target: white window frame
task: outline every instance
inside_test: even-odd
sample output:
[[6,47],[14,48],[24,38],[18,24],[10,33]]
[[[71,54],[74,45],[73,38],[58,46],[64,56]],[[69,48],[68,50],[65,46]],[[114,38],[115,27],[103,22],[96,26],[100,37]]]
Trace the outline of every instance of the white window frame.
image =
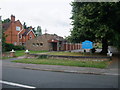
[[21,34],[19,38],[22,39],[22,35]]
[[31,34],[29,38],[32,39],[32,35]]
[[16,26],[16,31],[20,31],[21,28],[18,26]]

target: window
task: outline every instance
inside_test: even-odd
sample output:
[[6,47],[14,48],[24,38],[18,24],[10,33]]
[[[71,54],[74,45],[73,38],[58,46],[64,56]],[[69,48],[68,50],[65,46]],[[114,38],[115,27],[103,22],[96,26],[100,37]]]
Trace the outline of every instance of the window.
[[22,39],[22,35],[21,34],[19,38]]
[[14,42],[14,45],[17,45],[17,42]]
[[32,39],[32,35],[30,35],[30,39]]
[[16,26],[16,31],[20,31],[20,27],[18,26]]
[[24,41],[22,44],[23,45],[25,45]]
[[36,46],[39,46],[39,43],[36,43]]
[[21,41],[20,44],[21,45],[22,45]]
[[35,43],[31,44],[34,46],[35,46]]
[[40,46],[43,46],[43,43],[40,43]]

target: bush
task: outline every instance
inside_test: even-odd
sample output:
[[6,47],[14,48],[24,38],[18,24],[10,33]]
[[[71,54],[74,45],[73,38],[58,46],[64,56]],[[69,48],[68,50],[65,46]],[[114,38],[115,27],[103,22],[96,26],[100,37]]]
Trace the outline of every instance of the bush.
[[5,51],[11,51],[14,47],[14,45],[12,44],[7,44],[6,42],[5,47]]
[[12,44],[7,44],[6,42],[5,46],[4,51],[11,51],[12,49],[17,50],[24,50],[26,48],[23,46],[15,46]]
[[92,53],[95,53],[96,49],[94,48],[92,49],[91,50],[90,52]]
[[42,55],[38,56],[38,59],[47,59],[49,57],[46,55]]
[[13,50],[14,49],[15,50],[24,50],[26,48],[23,46],[18,45],[20,46],[14,46]]

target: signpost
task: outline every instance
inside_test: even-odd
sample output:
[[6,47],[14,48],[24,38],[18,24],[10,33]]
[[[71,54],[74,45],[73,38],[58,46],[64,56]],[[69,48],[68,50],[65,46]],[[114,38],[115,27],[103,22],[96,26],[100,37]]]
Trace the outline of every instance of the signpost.
[[87,40],[83,42],[82,43],[82,48],[86,50],[92,49],[93,47],[93,42]]

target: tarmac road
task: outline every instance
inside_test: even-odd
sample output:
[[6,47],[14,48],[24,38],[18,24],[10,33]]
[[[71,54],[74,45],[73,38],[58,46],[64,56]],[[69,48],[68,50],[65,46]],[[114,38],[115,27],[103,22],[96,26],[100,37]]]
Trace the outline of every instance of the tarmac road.
[[3,66],[3,71],[2,76],[3,74],[2,80],[0,81],[3,85],[3,88],[118,88],[118,76],[116,75],[100,75],[84,74],[67,73],[59,72],[42,71],[37,70],[33,70],[23,69],[12,67],[7,67]]

